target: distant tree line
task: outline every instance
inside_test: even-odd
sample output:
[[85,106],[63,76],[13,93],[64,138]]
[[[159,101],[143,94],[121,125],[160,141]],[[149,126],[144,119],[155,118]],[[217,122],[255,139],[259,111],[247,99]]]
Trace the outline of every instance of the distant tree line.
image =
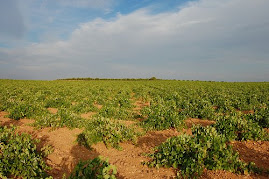
[[120,79],[112,78],[92,78],[88,77],[86,78],[71,78],[57,79],[58,80],[83,80],[87,81],[94,80],[123,80],[132,81],[136,81],[151,80],[161,80],[156,78],[157,77],[145,78],[118,78]]

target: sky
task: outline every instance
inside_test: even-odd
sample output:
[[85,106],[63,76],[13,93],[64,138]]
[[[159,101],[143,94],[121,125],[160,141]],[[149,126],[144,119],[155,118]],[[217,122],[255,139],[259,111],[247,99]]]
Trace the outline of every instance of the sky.
[[0,0],[0,78],[12,79],[52,80],[61,78],[80,77],[107,78],[149,78],[154,76],[163,79],[194,80],[235,81],[269,81],[269,0],[264,0]]

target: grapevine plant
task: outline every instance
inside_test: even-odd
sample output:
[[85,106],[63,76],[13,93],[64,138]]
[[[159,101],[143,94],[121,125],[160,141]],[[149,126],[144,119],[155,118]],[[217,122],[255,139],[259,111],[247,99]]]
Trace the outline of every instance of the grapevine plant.
[[218,133],[223,134],[228,141],[231,140],[241,140],[239,141],[246,140],[269,140],[269,136],[267,132],[262,128],[259,125],[259,124],[251,120],[244,119],[243,117],[236,113],[233,114],[235,115],[226,115],[219,118],[214,126],[218,132]]
[[36,147],[37,140],[33,140],[30,135],[25,133],[19,134],[15,132],[15,128],[0,127],[0,178],[8,178],[12,176],[20,178],[20,177],[25,178],[46,178],[47,176],[46,172],[49,168],[44,161],[41,154],[37,152]]
[[157,104],[154,104],[148,107],[145,107],[142,112],[144,116],[148,116],[146,118],[146,120],[142,121],[141,126],[147,130],[163,130],[171,128],[179,128],[183,126],[183,122],[185,118],[185,116],[181,114],[178,110],[175,105],[171,104],[166,104],[161,103]]
[[214,127],[203,127],[197,126],[192,129],[193,136],[186,135],[186,134],[175,137],[170,138],[165,142],[156,148],[156,152],[148,155],[153,159],[145,164],[149,165],[151,167],[172,167],[177,169],[177,176],[181,176],[185,178],[196,178],[200,176],[205,168],[212,170],[226,170],[237,173],[244,173],[251,172],[257,169],[253,163],[245,163],[239,159],[239,154],[231,149],[233,148],[226,144],[226,140],[224,135],[218,133]]
[[264,128],[269,128],[269,108],[267,107],[260,107],[255,109],[254,114],[247,114],[246,118],[254,122],[258,123],[258,125]]
[[81,134],[79,134],[77,139],[78,143],[87,147],[88,149],[93,144],[94,144],[98,142],[104,142],[107,147],[113,147],[118,149],[122,149],[121,148],[119,144],[120,142],[129,141],[136,143],[137,138],[140,134],[141,133],[135,132],[134,128],[130,127],[127,127],[124,125],[115,120],[111,120],[106,118],[100,117],[99,117],[95,119],[86,124],[85,129]]
[[97,157],[92,160],[84,161],[79,161],[74,170],[69,178],[70,179],[112,179],[116,179],[116,177],[117,171],[115,166],[110,164],[109,165],[108,159],[102,159],[102,157]]

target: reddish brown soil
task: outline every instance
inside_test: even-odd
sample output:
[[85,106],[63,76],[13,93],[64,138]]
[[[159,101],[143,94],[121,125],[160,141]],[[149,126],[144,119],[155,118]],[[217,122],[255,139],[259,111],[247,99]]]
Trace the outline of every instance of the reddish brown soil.
[[220,170],[210,171],[212,170],[205,170],[201,177],[199,178],[204,179],[202,178],[209,179],[268,179],[268,177],[267,176],[257,175],[251,174],[250,176],[249,174],[245,175],[236,174],[228,171]]
[[50,113],[55,114],[59,111],[58,110],[57,108],[47,108]]
[[[136,145],[129,143],[121,143],[122,150],[121,151],[111,148],[107,149],[102,142],[92,146],[93,150],[90,151],[84,147],[78,146],[75,141],[77,136],[83,130],[79,129],[70,130],[66,128],[62,128],[54,130],[47,128],[36,130],[32,127],[28,126],[34,120],[24,119],[17,121],[3,117],[8,114],[4,112],[0,112],[0,125],[8,125],[13,124],[19,127],[18,131],[30,133],[34,138],[39,138],[42,142],[37,146],[40,148],[46,145],[50,145],[54,148],[54,152],[47,157],[46,162],[53,168],[49,173],[55,178],[61,178],[65,172],[68,176],[73,169],[77,162],[81,159],[83,160],[92,159],[100,155],[106,158],[109,158],[110,163],[116,166],[119,174],[118,177],[121,178],[175,178],[175,174],[172,168],[168,169],[162,168],[158,169],[154,168],[149,168],[141,164],[141,162],[150,160],[142,154],[152,151],[154,147],[160,144],[170,137],[179,135],[183,133],[175,130],[154,131],[150,132],[143,136],[139,137]],[[255,144],[248,141],[245,143],[233,143],[233,146],[239,151],[241,159],[248,161],[247,159],[256,162],[258,166],[268,168],[268,142],[256,142]],[[238,175],[225,171],[205,171],[201,178],[267,178],[260,176],[256,176]],[[130,121],[125,121],[126,125],[132,125],[136,122]],[[191,129],[183,129],[186,133],[191,134]],[[193,123],[201,123],[201,121],[199,120],[192,120]]]
[[122,120],[116,120],[118,121],[122,124],[126,125],[127,127],[130,126],[134,126],[137,122],[136,121]]
[[78,104],[78,102],[71,102],[72,105],[74,105]]
[[82,114],[81,115],[82,118],[91,119],[92,116],[96,114],[96,112],[90,112]]
[[215,121],[208,120],[202,119],[192,118],[188,118],[190,119],[185,120],[185,122],[188,128],[190,128],[194,125],[198,125],[198,124],[202,126],[208,126],[216,123],[215,122]]
[[242,142],[238,141],[233,141],[232,144],[234,149],[239,152],[240,156],[241,159],[247,162],[249,162],[253,161],[257,166],[265,169],[269,169],[269,141],[246,141]]
[[138,112],[144,107],[150,106],[150,102],[144,102],[140,100],[136,100],[134,103],[135,107],[133,110]]
[[175,136],[179,134],[176,130],[167,130],[160,132],[150,132],[143,136],[138,139],[137,146],[129,143],[125,143],[121,144],[122,149],[121,151],[111,148],[107,149],[103,143],[99,143],[93,146],[94,150],[98,152],[101,156],[108,157],[111,164],[116,165],[119,174],[119,178],[126,178],[130,179],[143,178],[171,178],[175,176],[173,169],[166,169],[160,168],[162,169],[148,168],[147,166],[143,166],[141,163],[149,160],[143,154],[151,151],[153,147],[160,144],[170,137]]
[[245,114],[254,114],[254,110],[249,110],[247,111],[241,111]]
[[238,109],[235,110],[238,112],[242,112],[244,114],[254,114],[254,110],[244,110],[242,111]]
[[99,109],[100,109],[104,106],[96,103],[93,103],[95,104],[93,105]]

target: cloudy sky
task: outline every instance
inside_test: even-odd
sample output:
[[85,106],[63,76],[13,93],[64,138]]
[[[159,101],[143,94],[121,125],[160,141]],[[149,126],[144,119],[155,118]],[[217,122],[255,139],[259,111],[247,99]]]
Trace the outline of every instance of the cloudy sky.
[[166,79],[236,81],[269,81],[269,0],[0,0],[0,78],[25,79],[37,79],[48,80],[72,77],[127,78],[147,78],[153,76]]

